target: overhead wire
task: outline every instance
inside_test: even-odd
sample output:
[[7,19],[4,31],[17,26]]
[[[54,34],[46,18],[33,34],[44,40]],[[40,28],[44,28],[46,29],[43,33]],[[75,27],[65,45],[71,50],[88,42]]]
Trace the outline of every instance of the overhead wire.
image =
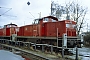
[[5,13],[0,14],[0,16],[4,15],[14,17],[18,17],[16,16],[10,15],[6,15],[6,13],[10,11],[12,8],[0,7],[1,8],[10,9],[4,12]]

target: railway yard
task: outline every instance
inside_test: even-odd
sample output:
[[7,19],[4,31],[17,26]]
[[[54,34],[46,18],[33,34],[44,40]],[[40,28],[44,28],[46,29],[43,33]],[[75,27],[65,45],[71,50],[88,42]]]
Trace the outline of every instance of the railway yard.
[[[17,41],[17,42],[3,39],[0,39],[0,46],[1,48],[0,49],[8,50],[14,53],[22,56],[26,58],[28,59],[26,60],[61,60],[59,59],[66,60],[70,60],[70,58],[67,58],[67,54],[64,58],[62,58],[61,53],[54,53],[54,51],[52,50],[48,52],[43,50],[44,49],[40,50],[36,49],[35,46],[33,47],[34,46],[30,46],[30,45],[30,42],[24,42],[23,41],[24,45],[20,44],[23,42],[19,41]],[[31,43],[32,45],[36,45],[33,43]],[[40,44],[35,44],[37,45],[40,46]],[[16,43],[18,42],[18,44]],[[29,44],[28,46],[27,44],[28,44]],[[71,60],[73,60],[72,58]],[[15,44],[15,45],[14,46],[14,44]]]
[[[47,16],[42,18],[36,19],[35,19],[33,24],[29,25],[27,25],[19,27],[15,24],[11,24],[13,23],[5,25],[4,24],[4,28],[1,28],[0,31],[0,43],[1,49],[5,49],[13,52],[16,53],[16,51],[20,51],[20,53],[18,53],[24,57],[27,56],[26,60],[39,60],[37,59],[42,60],[59,60],[63,58],[65,60],[65,56],[68,55],[70,55],[70,50],[71,50],[76,47],[80,48],[84,45],[82,44],[83,42],[83,36],[81,33],[80,37],[77,37],[76,28],[75,30],[76,22],[71,20],[66,20],[58,21],[58,19],[56,17],[52,16]],[[66,57],[67,59],[66,60],[69,58],[67,57]]]

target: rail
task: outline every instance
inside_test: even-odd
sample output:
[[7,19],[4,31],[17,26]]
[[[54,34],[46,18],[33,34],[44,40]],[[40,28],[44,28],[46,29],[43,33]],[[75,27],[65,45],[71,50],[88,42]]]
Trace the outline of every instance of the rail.
[[[44,60],[49,60],[53,58],[49,58],[36,53],[35,52],[36,50],[36,46],[40,46],[41,45],[42,47],[42,52],[46,51],[44,50],[44,46],[48,46],[51,47],[51,55],[53,51],[53,46],[51,45],[45,44],[37,44],[29,42],[16,41],[9,40],[3,39],[0,40],[0,45],[3,46],[17,50],[30,54],[38,57],[38,58],[42,58]],[[34,53],[33,51],[29,51],[24,49],[19,45],[21,44],[17,44],[20,46],[16,46],[16,44],[17,42],[25,44],[29,44],[28,43],[32,44],[35,48]],[[11,42],[8,46],[7,44],[9,42]],[[11,45],[13,44],[13,41],[15,45]],[[24,44],[24,46],[25,46],[25,45]],[[7,41],[8,41],[8,42],[7,42]]]

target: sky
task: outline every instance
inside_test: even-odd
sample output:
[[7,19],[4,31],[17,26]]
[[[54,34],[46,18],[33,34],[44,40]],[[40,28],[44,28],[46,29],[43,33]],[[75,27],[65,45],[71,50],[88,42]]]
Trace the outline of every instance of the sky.
[[[35,18],[39,18],[40,13],[41,11],[41,16],[46,16],[50,14],[50,5],[51,1],[48,1],[48,2],[44,0],[43,1],[41,0],[36,0],[38,1],[33,0],[8,0],[4,1],[5,0],[0,0],[0,6],[3,8],[0,8],[0,15],[2,14],[11,8],[13,8],[11,10],[4,14],[5,15],[0,16],[0,22],[1,25],[11,23],[16,23],[18,25],[23,26],[21,25],[31,24]],[[27,5],[27,2],[29,1],[30,3],[30,5]],[[10,16],[7,16],[8,15]]]
[[[0,26],[2,26],[6,24],[13,23],[17,24],[19,26],[25,25],[32,24],[32,23],[35,18],[39,18],[40,13],[41,11],[41,17],[47,16],[50,15],[51,0],[6,0],[0,0],[0,7],[3,7],[1,8],[0,9],[0,16],[1,14],[0,19]],[[76,1],[79,1],[77,2],[81,5],[83,5],[83,7],[87,7],[88,9],[88,10],[86,17],[88,23],[90,19],[89,15],[90,13],[90,8],[89,3],[90,5],[90,0],[77,0]],[[75,1],[76,0],[53,0],[51,1],[54,1],[59,4],[62,5],[63,5],[69,1],[69,2],[74,1]],[[30,3],[30,5],[27,5],[27,2],[29,1]],[[3,14],[4,13],[6,14]]]

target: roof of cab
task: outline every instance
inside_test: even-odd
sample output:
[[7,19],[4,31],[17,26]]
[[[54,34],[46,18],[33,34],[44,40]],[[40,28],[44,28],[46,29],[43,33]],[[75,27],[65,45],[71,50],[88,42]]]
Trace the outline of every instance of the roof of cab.
[[47,16],[45,17],[44,17],[37,19],[34,20],[42,20],[44,18],[51,18],[57,21],[59,20],[55,17],[53,16]]
[[5,25],[5,26],[9,25],[13,25],[18,26],[15,24],[10,23],[10,24]]

